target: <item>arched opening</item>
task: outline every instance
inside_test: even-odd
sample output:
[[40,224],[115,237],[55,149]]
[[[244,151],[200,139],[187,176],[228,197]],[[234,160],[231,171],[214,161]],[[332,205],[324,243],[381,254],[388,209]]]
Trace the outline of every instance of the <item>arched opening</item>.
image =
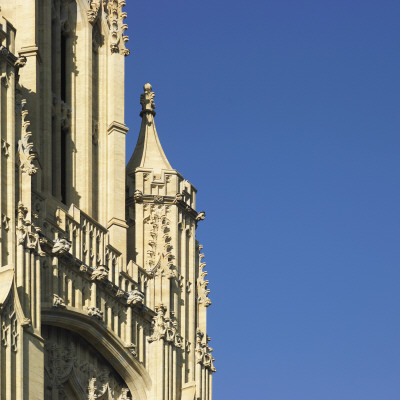
[[[99,357],[99,360],[105,360],[106,365],[108,366],[115,376],[119,377],[116,381],[124,383],[126,386],[121,386],[122,390],[128,388],[125,395],[130,397],[115,397],[119,400],[127,399],[131,398],[135,400],[146,400],[148,392],[151,386],[151,380],[149,374],[141,363],[129,352],[121,341],[113,332],[109,331],[105,325],[82,313],[66,310],[62,311],[51,309],[42,311],[42,335],[48,343],[54,342],[53,337],[57,337],[57,335],[49,336],[46,332],[50,329],[56,329],[56,332],[68,332],[73,335],[81,341],[88,344],[92,350],[91,354]],[[65,380],[76,392],[79,385],[75,385],[72,378],[75,374],[69,374],[69,379]],[[105,397],[96,397],[110,400],[115,399],[107,394]],[[66,350],[63,354],[64,359],[68,359]],[[84,393],[88,393],[84,387]],[[75,395],[78,400],[81,397]],[[61,344],[61,339],[57,339]],[[47,361],[45,365],[50,365]],[[97,365],[101,365],[100,361]]]
[[45,324],[42,328],[42,334],[45,341],[45,400],[50,400],[55,398],[72,400],[89,399],[125,400],[132,399],[131,393],[127,385],[118,373],[96,348],[78,334],[66,329]]

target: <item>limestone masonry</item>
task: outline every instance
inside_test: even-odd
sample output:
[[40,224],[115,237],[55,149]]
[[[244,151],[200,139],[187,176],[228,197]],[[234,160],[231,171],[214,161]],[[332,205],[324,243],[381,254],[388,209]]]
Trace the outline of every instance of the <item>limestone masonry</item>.
[[205,218],[205,213],[196,211],[196,189],[171,166],[162,148],[156,131],[154,93],[150,84],[146,83],[140,99],[142,124],[136,147],[127,166],[125,160],[125,136],[128,130],[124,123],[124,59],[128,54],[124,6],[125,0],[0,0],[0,132],[1,136],[0,191],[1,238],[0,245],[0,400],[78,399],[137,400],[211,400],[214,366],[206,328],[206,311],[210,303],[202,247],[195,239],[197,224]]

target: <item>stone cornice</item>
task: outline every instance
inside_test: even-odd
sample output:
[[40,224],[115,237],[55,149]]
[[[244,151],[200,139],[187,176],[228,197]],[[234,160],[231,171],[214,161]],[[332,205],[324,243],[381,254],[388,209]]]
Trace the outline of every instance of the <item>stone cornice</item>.
[[134,196],[127,199],[126,201],[126,205],[132,205],[135,203],[159,204],[170,205],[175,205],[179,207],[183,211],[194,219],[197,220],[199,213],[182,200],[180,200],[175,196],[169,196],[149,195],[143,194],[136,192]]
[[107,225],[107,229],[108,229],[114,225],[119,226],[123,228],[128,228],[128,225],[127,225],[125,220],[120,219],[113,217],[112,219],[108,221]]
[[38,46],[36,44],[34,45],[26,46],[22,47],[18,53],[20,56],[31,57],[36,56],[38,60],[40,63],[42,62]]
[[125,134],[129,131],[129,129],[124,123],[116,122],[118,121],[114,121],[109,125],[107,130],[108,134],[112,133],[114,131]]

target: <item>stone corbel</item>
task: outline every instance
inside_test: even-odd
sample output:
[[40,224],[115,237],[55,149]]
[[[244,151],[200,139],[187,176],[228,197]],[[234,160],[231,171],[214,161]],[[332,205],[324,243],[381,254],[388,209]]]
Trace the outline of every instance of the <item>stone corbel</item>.
[[96,21],[99,14],[100,6],[100,0],[89,0],[89,9],[87,10],[87,14],[89,22],[93,25]]

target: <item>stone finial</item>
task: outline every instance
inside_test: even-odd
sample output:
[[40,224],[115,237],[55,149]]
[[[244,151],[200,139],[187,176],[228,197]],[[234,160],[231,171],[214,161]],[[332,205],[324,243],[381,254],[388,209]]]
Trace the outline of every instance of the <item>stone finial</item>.
[[143,88],[144,88],[144,92],[140,97],[140,102],[142,106],[142,110],[140,114],[141,116],[146,113],[150,113],[154,115],[155,115],[155,105],[154,101],[155,93],[151,91],[152,87],[150,83],[146,83]]

